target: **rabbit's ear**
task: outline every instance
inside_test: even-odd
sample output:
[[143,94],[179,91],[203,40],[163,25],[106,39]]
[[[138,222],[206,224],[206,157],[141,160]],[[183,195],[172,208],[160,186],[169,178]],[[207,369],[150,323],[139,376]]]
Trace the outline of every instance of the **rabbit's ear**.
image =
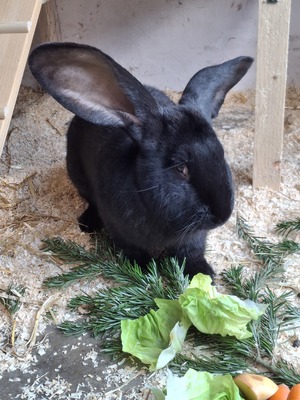
[[149,110],[157,109],[157,104],[153,98],[140,82],[135,79],[132,75],[108,56],[97,49],[89,46],[70,43],[45,43],[34,49],[29,58],[29,66],[34,76],[44,89],[66,108],[80,117],[95,124],[111,126],[124,126],[130,122],[139,123],[139,115],[143,115]]
[[199,71],[191,78],[186,87],[179,102],[180,104],[191,106],[200,110],[203,116],[209,121],[217,116],[227,93],[233,86],[237,84],[246,73],[250,67],[254,59],[250,57],[239,57],[221,64],[205,68]]

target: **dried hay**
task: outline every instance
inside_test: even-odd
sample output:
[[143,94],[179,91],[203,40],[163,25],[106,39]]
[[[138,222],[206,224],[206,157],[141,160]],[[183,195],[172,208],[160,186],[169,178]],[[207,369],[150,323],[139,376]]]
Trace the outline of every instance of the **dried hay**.
[[[65,133],[71,114],[58,105],[54,100],[45,94],[22,88],[20,94],[0,164],[0,289],[4,290],[11,284],[27,287],[21,309],[16,315],[14,347],[17,354],[22,353],[22,359],[13,357],[10,347],[5,347],[11,336],[12,324],[10,316],[1,309],[0,320],[0,371],[20,369],[26,372],[35,361],[30,352],[25,352],[32,329],[37,333],[37,314],[39,321],[38,330],[42,333],[48,322],[40,316],[40,306],[52,298],[52,291],[40,288],[44,279],[66,270],[68,266],[50,260],[40,249],[41,239],[58,235],[84,245],[89,246],[89,238],[78,229],[77,218],[85,206],[68,179],[65,168]],[[243,263],[246,271],[253,269],[253,261],[246,246],[238,239],[235,230],[235,219],[238,211],[253,226],[256,234],[277,241],[274,231],[275,224],[282,220],[292,219],[299,216],[300,195],[299,166],[300,157],[299,140],[300,124],[299,93],[292,89],[287,103],[283,158],[282,184],[280,193],[267,189],[253,190],[251,186],[254,124],[254,110],[253,93],[234,93],[229,96],[215,125],[221,141],[224,145],[236,184],[236,205],[233,215],[225,226],[210,233],[208,247],[208,258],[218,273],[232,263]],[[82,291],[89,293],[106,286],[104,282],[99,278],[92,282],[78,283],[56,295],[56,317],[59,322],[66,318],[72,319],[73,314],[65,308],[69,298]],[[299,305],[300,272],[299,267],[299,257],[293,256],[286,261],[285,272],[278,284],[279,292],[283,288],[292,288],[295,293],[294,303]],[[278,354],[300,369],[300,349],[291,347],[292,339],[300,336],[299,329],[282,336]],[[122,387],[123,383],[134,378],[138,371],[123,370],[123,379],[112,365],[107,371],[107,389],[111,385]],[[107,399],[116,398],[114,387]],[[161,382],[163,374],[150,377]],[[28,390],[33,390],[40,382],[35,382]],[[130,398],[141,399],[141,395],[137,394]]]

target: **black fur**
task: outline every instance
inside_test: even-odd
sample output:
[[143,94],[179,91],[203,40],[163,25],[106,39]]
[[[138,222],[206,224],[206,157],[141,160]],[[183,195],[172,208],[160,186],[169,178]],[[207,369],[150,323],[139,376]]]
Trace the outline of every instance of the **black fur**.
[[[182,262],[186,258],[185,272],[191,276],[199,272],[213,276],[213,271],[204,257],[207,231],[223,224],[231,215],[234,195],[230,170],[224,158],[224,151],[211,125],[211,118],[216,116],[228,90],[237,83],[249,68],[253,60],[248,57],[241,57],[220,65],[200,70],[188,83],[178,106],[157,89],[143,87],[138,81],[108,56],[94,48],[72,44],[45,44],[34,50],[29,61],[32,72],[45,89],[66,107],[77,114],[70,124],[67,139],[67,167],[69,175],[80,194],[90,204],[79,220],[81,228],[89,232],[106,228],[117,246],[123,249],[128,258],[144,266],[152,257],[175,256]],[[75,60],[82,55],[90,61],[85,68]],[[80,78],[83,86],[88,79],[95,83],[81,89]]]

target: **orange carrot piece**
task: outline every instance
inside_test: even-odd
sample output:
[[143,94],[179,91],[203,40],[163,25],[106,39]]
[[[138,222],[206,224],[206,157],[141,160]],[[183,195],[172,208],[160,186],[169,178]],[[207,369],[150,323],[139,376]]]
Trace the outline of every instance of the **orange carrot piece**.
[[300,400],[300,383],[295,385],[291,388],[291,389],[289,394],[287,398],[287,400]]
[[[280,384],[279,386],[278,384],[278,389],[276,393],[269,398],[268,400],[287,400],[289,395],[290,391],[289,387],[284,384]],[[300,400],[300,398],[298,399]]]

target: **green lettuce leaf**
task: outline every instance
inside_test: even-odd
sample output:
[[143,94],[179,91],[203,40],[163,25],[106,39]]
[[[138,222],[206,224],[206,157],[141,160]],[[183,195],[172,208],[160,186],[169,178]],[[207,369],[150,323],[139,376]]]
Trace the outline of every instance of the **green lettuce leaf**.
[[176,353],[181,351],[189,327],[192,323],[199,331],[209,334],[231,335],[241,340],[250,337],[252,333],[247,330],[247,324],[252,320],[256,320],[266,310],[266,305],[257,304],[249,300],[243,301],[237,297],[218,293],[215,287],[211,285],[211,279],[208,275],[198,274],[192,280],[186,291],[176,300],[154,299],[159,309],[156,311],[152,310],[146,315],[135,320],[122,320],[121,325],[121,332],[122,348],[124,352],[129,353],[138,358],[145,364],[150,364],[150,370],[156,370],[162,368],[175,357]]
[[177,300],[154,299],[159,309],[156,311],[152,310],[146,315],[135,320],[123,320],[121,323],[121,332],[122,350],[133,355],[141,360],[144,364],[150,364],[150,370],[156,370],[162,368],[175,357],[176,353],[181,350],[187,331],[191,324],[189,320],[183,314],[180,306]]
[[172,400],[176,399],[185,400],[243,400],[239,393],[239,389],[235,384],[231,375],[214,375],[207,372],[199,372],[192,369],[189,369],[183,377],[174,376],[169,370],[168,375],[166,389],[162,391],[162,390],[155,388],[150,388],[156,400]]
[[267,305],[255,303],[249,299],[244,301],[235,296],[228,295],[219,293],[214,286],[211,285],[212,281],[209,276],[201,274],[197,274],[192,280],[188,288],[178,299],[183,311],[191,321],[196,328],[203,333],[235,336],[235,337],[240,340],[253,336],[247,329],[247,324],[252,320],[257,320],[262,315]]

